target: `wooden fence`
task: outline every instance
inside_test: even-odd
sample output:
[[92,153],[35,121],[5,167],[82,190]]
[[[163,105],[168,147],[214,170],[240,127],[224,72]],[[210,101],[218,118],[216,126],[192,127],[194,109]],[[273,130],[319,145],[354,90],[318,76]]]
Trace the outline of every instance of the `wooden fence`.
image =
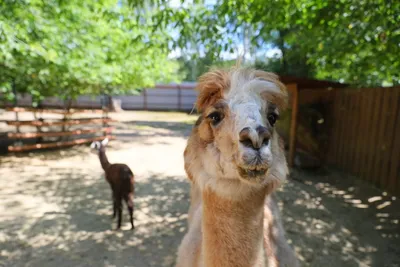
[[[42,149],[57,148],[70,146],[102,140],[106,137],[113,140],[115,137],[111,135],[113,129],[109,125],[113,120],[108,117],[108,113],[106,109],[98,110],[74,110],[72,109],[66,110],[26,108],[16,107],[10,107],[5,109],[10,112],[15,112],[15,119],[2,121],[8,125],[15,127],[15,132],[9,132],[0,136],[0,152],[19,152]],[[34,120],[20,120],[19,112],[32,113]],[[90,117],[78,118],[72,118],[76,114],[90,114]],[[49,114],[61,116],[61,118],[46,118],[44,114]],[[21,128],[25,128],[30,129],[22,131]],[[93,115],[101,115],[94,118]],[[36,131],[31,131],[33,127]]]
[[395,194],[400,194],[400,87],[393,87],[389,88],[371,88],[355,90],[336,90],[330,111],[331,118],[329,152],[327,155],[327,161],[332,164],[369,182],[383,189]]

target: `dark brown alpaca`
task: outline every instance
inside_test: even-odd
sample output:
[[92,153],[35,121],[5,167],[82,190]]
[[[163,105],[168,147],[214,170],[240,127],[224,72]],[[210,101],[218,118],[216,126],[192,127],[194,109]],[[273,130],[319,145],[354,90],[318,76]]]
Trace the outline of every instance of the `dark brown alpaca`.
[[117,229],[120,229],[121,225],[122,215],[122,199],[126,202],[130,216],[130,220],[132,229],[134,229],[133,214],[134,206],[133,202],[134,192],[134,176],[132,172],[129,167],[125,164],[110,164],[107,158],[105,151],[105,147],[108,142],[107,138],[101,142],[92,142],[91,148],[98,150],[99,159],[102,167],[105,172],[105,177],[110,186],[112,190],[113,208],[113,219],[118,213],[118,220]]

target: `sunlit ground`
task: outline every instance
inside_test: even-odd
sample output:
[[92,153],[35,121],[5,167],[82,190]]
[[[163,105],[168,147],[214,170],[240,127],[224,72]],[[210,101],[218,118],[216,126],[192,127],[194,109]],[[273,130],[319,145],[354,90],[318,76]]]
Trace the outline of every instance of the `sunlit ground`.
[[[136,175],[135,218],[135,231],[129,231],[129,222],[126,210],[124,214],[122,231],[114,231],[115,224],[112,220],[111,193],[105,180],[96,155],[90,152],[88,147],[82,146],[60,151],[52,151],[5,156],[0,157],[0,266],[173,266],[177,247],[186,229],[189,189],[183,169],[182,155],[186,138],[196,117],[177,113],[125,112],[112,115],[120,122],[115,123],[118,140],[110,143],[108,154],[110,162],[127,163]],[[323,170],[316,172],[292,171],[292,179],[278,193],[288,237],[304,266],[384,266],[400,266],[400,203],[397,199],[370,187],[363,182],[337,172]]]

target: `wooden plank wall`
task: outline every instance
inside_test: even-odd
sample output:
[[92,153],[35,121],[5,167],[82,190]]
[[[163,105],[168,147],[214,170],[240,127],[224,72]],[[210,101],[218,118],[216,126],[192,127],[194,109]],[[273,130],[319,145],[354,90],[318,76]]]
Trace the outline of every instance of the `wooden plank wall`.
[[390,88],[369,88],[363,89],[341,90],[336,91],[334,95],[332,109],[330,113],[332,125],[330,132],[330,137],[329,152],[327,156],[327,161],[345,171],[353,174],[389,192],[400,195],[400,87],[392,87]]

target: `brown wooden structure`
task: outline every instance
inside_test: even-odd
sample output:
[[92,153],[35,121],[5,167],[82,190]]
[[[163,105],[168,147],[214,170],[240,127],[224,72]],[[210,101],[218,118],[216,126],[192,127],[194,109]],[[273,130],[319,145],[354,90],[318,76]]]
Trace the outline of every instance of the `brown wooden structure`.
[[[8,152],[18,152],[42,149],[58,148],[87,143],[104,139],[106,137],[112,139],[116,138],[112,134],[112,128],[108,124],[114,120],[109,118],[107,109],[88,110],[68,109],[45,109],[13,107],[9,107],[5,109],[10,112],[15,112],[15,120],[11,120],[3,121],[7,124],[16,128],[15,132],[10,132],[5,136],[10,139],[12,144],[8,146]],[[31,112],[34,116],[35,120],[20,120],[19,112]],[[97,117],[73,118],[71,117],[76,114],[80,114],[101,115]],[[55,114],[63,116],[57,119],[51,118],[44,118],[43,114]],[[36,128],[36,131],[21,132],[22,127]],[[34,144],[27,142],[30,139],[35,139]],[[58,130],[49,129],[59,126]],[[71,127],[80,127],[73,129],[68,129]]]
[[330,113],[330,120],[332,124],[330,128],[330,141],[327,153],[327,162],[343,170],[367,181],[377,186],[394,194],[400,195],[400,87],[391,87],[389,88],[375,88],[353,89],[337,91],[333,96]]
[[280,78],[287,88],[289,93],[289,107],[291,110],[291,118],[289,136],[289,153],[288,162],[290,167],[294,166],[294,161],[296,149],[296,141],[298,121],[299,106],[307,104],[316,103],[327,102],[332,100],[335,90],[346,87],[349,85],[335,82],[312,79],[281,75]]

